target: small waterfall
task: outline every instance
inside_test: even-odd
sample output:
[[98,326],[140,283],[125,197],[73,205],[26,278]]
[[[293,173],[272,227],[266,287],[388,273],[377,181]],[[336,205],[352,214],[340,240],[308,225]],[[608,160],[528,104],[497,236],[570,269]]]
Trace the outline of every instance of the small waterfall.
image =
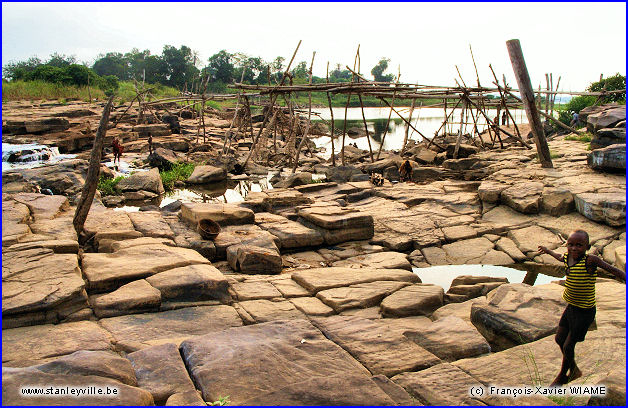
[[64,159],[73,158],[77,155],[65,154],[60,154],[58,148],[34,143],[30,144],[16,144],[2,143],[2,171],[16,169],[31,168],[40,166],[49,163],[55,163]]

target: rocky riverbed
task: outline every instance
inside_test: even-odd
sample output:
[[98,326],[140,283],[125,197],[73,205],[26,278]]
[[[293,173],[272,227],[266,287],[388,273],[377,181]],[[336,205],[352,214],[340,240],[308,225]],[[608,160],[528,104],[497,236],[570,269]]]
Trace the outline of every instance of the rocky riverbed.
[[[546,405],[562,402],[538,395],[516,398],[469,394],[470,387],[548,385],[560,367],[561,354],[552,337],[565,304],[561,297],[560,265],[550,257],[536,253],[540,244],[562,253],[568,232],[579,227],[589,232],[593,248],[609,262],[625,270],[625,174],[591,169],[587,144],[557,136],[549,141],[555,168],[541,169],[532,150],[514,146],[485,151],[464,144],[457,159],[419,144],[409,150],[414,169],[413,182],[395,183],[394,171],[403,158],[390,151],[373,164],[365,151],[347,148],[350,165],[336,168],[314,155],[305,158],[294,177],[281,169],[274,189],[251,193],[240,203],[212,202],[146,207],[137,212],[125,212],[97,196],[85,224],[87,242],[80,242],[72,224],[76,200],[85,179],[87,163],[82,157],[41,168],[3,173],[3,342],[3,404],[201,405],[227,399],[231,405]],[[605,399],[579,397],[568,402],[579,404],[625,404],[625,284],[603,277],[598,278],[596,323],[575,353],[584,376],[575,382],[607,386]],[[88,143],[98,117],[98,105],[31,106],[3,106],[3,133],[18,142],[51,141],[71,152]],[[206,161],[193,180],[206,184],[233,177],[233,163],[195,145],[192,120],[181,120],[181,135],[164,126],[119,124],[107,136],[118,135],[127,148],[126,159],[149,169],[144,132],[152,132],[164,160],[174,155]],[[421,267],[463,264],[503,265],[557,276],[555,283],[532,286],[484,276],[461,276],[447,289],[421,281]],[[84,398],[19,395],[20,387],[25,386],[98,386],[118,389],[116,397],[92,395]],[[128,177],[121,200],[150,201],[164,192],[156,169]],[[222,226],[215,240],[202,239],[197,230],[198,219],[211,218]],[[381,187],[367,181],[370,171],[382,172],[388,179]],[[218,133],[230,124],[217,115],[209,132]],[[268,174],[268,166],[251,163],[244,173]],[[311,173],[326,174],[326,182],[311,183]],[[211,137],[205,146],[217,146],[220,139]],[[234,155],[247,153],[244,142]]]

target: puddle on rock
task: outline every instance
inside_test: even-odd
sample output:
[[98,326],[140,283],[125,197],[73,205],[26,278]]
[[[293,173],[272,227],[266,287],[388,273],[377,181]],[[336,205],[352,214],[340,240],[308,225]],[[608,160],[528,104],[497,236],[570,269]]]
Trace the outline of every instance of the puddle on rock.
[[[487,265],[475,265],[442,265],[423,268],[413,267],[413,272],[421,279],[423,283],[428,283],[440,286],[447,292],[451,285],[451,283],[456,277],[464,275],[478,276],[501,277],[507,278],[510,283],[522,283],[527,273],[526,271],[503,266]],[[547,284],[560,279],[560,278],[539,273],[535,281],[535,285]]]

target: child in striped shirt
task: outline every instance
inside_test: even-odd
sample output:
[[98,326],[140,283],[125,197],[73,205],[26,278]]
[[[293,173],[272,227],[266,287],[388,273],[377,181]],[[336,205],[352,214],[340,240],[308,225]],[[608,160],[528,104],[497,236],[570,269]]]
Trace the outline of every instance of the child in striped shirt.
[[564,263],[566,270],[566,276],[565,289],[563,293],[563,298],[568,304],[560,320],[555,339],[561,349],[563,356],[562,366],[558,375],[550,385],[550,387],[561,385],[580,377],[582,373],[575,363],[575,346],[577,342],[583,341],[590,325],[594,320],[596,312],[595,301],[595,291],[596,271],[598,267],[614,275],[625,282],[625,272],[607,263],[597,256],[585,253],[590,248],[588,232],[581,230],[577,230],[571,233],[567,241],[567,253],[561,255],[543,246],[538,247],[540,252],[545,253]]

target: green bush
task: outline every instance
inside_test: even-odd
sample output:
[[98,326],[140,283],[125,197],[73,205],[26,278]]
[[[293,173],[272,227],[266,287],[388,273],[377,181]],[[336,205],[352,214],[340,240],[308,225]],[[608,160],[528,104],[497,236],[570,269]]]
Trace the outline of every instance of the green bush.
[[175,181],[183,181],[187,180],[192,173],[196,165],[197,164],[191,163],[177,163],[169,170],[160,172],[162,183],[166,192],[170,192],[174,190]]
[[569,135],[565,137],[565,140],[575,141],[586,142],[590,142],[592,139],[592,135],[589,133],[583,133],[585,134],[577,135]]
[[121,176],[114,178],[108,178],[101,176],[99,180],[97,188],[100,192],[102,197],[103,196],[119,195],[120,193],[117,187],[119,181],[125,177]]

